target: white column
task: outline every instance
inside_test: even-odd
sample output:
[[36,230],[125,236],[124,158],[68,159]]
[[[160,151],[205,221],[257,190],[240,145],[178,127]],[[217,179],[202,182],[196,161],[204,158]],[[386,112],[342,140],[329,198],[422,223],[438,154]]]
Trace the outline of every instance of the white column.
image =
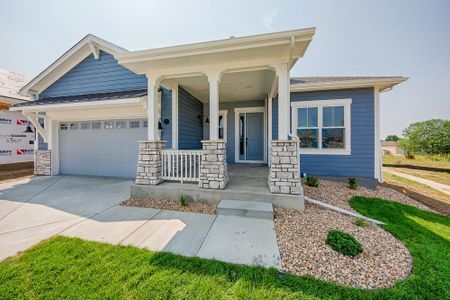
[[282,64],[274,66],[278,80],[278,140],[287,140],[290,129],[290,77],[288,68],[287,64]]
[[178,88],[178,83],[174,83],[172,86],[172,91],[171,89],[172,95],[172,149],[178,149],[178,103],[179,99]]
[[147,75],[148,81],[148,98],[147,102],[148,126],[147,131],[148,129],[148,141],[159,141],[158,122],[160,117],[159,113],[158,88],[158,81],[153,77]]
[[47,115],[44,119],[44,125],[47,136],[47,142],[48,150],[51,150],[51,175],[58,175],[59,173],[59,125],[58,121],[51,120]]
[[210,99],[209,106],[210,110],[209,114],[210,124],[210,136],[209,140],[213,141],[218,140],[218,128],[219,106],[219,91],[220,71],[212,71],[207,73],[209,84],[209,89],[210,87],[209,93]]
[[380,107],[379,88],[375,86],[374,91],[374,139],[375,137],[374,144],[375,144],[374,151],[375,151],[374,156],[374,177],[380,182],[384,181],[382,169],[381,153],[380,130]]

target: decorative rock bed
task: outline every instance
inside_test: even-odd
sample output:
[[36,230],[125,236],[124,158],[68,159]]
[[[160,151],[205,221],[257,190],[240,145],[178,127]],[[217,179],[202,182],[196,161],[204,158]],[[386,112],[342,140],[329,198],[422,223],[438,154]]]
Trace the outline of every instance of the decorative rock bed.
[[354,190],[348,188],[346,182],[342,182],[320,179],[320,183],[319,187],[312,187],[308,186],[302,181],[304,192],[305,195],[313,199],[322,201],[332,205],[334,205],[347,210],[352,210],[348,203],[349,199],[353,196],[364,196],[372,198],[379,198],[393,201],[413,206],[426,211],[435,211],[419,202],[393,189],[382,186],[378,186],[377,190],[372,190],[361,186]]
[[[355,218],[330,210],[321,208],[307,203],[304,213],[298,211],[278,208],[275,209],[275,224],[282,262],[282,270],[298,275],[310,275],[314,277],[354,287],[371,289],[391,287],[399,280],[406,278],[412,270],[412,258],[404,245],[390,234],[377,226],[359,227],[353,224]],[[363,252],[354,258],[348,257],[336,252],[325,242],[328,232],[332,229],[340,230],[353,235],[361,244],[363,248]]]
[[165,199],[129,199],[122,202],[121,205],[128,206],[162,209],[179,211],[206,214],[217,214],[217,203],[202,202],[190,201],[187,206],[181,206],[179,202]]

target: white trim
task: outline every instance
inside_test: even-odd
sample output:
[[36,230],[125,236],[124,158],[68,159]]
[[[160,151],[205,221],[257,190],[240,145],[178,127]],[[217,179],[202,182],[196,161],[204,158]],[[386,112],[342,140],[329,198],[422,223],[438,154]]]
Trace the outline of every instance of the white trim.
[[[299,154],[335,155],[351,155],[351,107],[352,99],[332,99],[328,100],[300,101],[291,103],[292,113],[292,130],[294,135],[298,134],[297,133],[297,127],[298,123],[297,114],[297,108],[314,107],[318,107],[318,132],[319,148],[315,149],[300,148]],[[334,106],[344,106],[344,117],[345,139],[345,149],[321,149],[322,137],[322,109],[325,105],[325,107]]]
[[109,100],[93,101],[82,102],[66,103],[58,103],[43,105],[34,105],[26,106],[10,107],[9,111],[25,111],[23,112],[32,111],[50,111],[65,110],[69,108],[79,109],[90,108],[97,106],[103,107],[120,106],[126,106],[132,104],[140,104],[144,105],[145,99],[144,97],[136,97],[134,98],[129,98]]
[[322,90],[343,89],[358,88],[375,87],[379,87],[381,91],[403,82],[409,78],[407,77],[394,77],[396,78],[380,79],[365,79],[351,80],[341,81],[329,82],[298,84],[290,84],[290,92],[298,92],[311,91]]
[[[265,106],[261,107],[252,107],[234,108],[235,122],[235,163],[267,163],[267,120],[266,107]],[[264,146],[264,159],[256,161],[254,160],[240,160],[239,157],[239,113],[251,113],[253,112],[263,112],[264,140],[263,142]]]
[[382,162],[381,159],[381,152],[380,129],[380,106],[379,89],[375,87],[374,92],[374,147],[374,176],[379,182],[383,182]]
[[[228,127],[227,122],[228,110],[220,110],[219,113],[219,118],[221,115],[224,121],[224,134],[223,132],[224,137],[223,139],[226,143],[227,141],[227,125]],[[219,122],[218,124],[220,124]]]

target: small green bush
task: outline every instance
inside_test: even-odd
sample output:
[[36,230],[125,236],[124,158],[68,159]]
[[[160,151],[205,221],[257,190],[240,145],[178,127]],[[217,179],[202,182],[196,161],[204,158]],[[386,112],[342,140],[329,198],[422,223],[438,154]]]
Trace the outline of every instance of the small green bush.
[[330,230],[327,236],[326,243],[331,246],[332,249],[346,256],[354,257],[361,253],[363,249],[360,243],[351,235],[347,233],[336,230]]
[[355,190],[359,187],[358,186],[357,179],[353,177],[352,177],[348,179],[348,188]]
[[361,219],[356,219],[358,220],[355,220],[353,224],[359,227],[368,227],[369,225],[368,223]]
[[307,176],[306,182],[308,186],[314,187],[318,187],[320,182],[318,178],[311,176]]
[[184,195],[181,195],[179,199],[180,205],[183,206],[187,206],[188,204],[188,197]]

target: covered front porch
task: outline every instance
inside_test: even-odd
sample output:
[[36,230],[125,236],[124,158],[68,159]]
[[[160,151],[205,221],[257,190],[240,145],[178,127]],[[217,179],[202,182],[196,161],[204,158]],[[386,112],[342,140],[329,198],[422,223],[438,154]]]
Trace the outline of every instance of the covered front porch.
[[[298,143],[290,138],[290,69],[304,53],[314,34],[313,28],[293,31],[226,40],[156,49],[115,54],[119,63],[137,74],[146,74],[148,82],[148,98],[146,107],[148,116],[148,140],[140,141],[136,185],[157,185],[161,189],[164,181],[195,182],[200,189],[223,189],[233,187],[232,173],[227,163],[249,163],[268,164],[264,187],[258,185],[258,190],[282,194],[301,194],[299,173]],[[170,122],[163,115],[164,106],[161,100],[161,87],[171,92],[171,133],[164,132],[164,126],[168,127]],[[201,103],[201,112],[193,113],[181,97],[184,93]],[[188,130],[201,127],[201,135],[195,130]],[[236,185],[241,191],[243,186]]]
[[270,192],[267,184],[269,173],[269,169],[266,165],[258,164],[228,164],[228,168],[229,182],[224,189],[206,189],[200,188],[198,184],[193,182],[186,182],[180,185],[180,182],[167,180],[157,185],[133,185],[131,188],[131,198],[137,198],[168,199],[178,201],[180,196],[183,195],[194,201],[209,202],[219,203],[223,199],[237,199],[245,201],[255,201],[272,203],[278,207],[302,210],[304,209],[304,203],[303,198],[298,195],[274,193]]

